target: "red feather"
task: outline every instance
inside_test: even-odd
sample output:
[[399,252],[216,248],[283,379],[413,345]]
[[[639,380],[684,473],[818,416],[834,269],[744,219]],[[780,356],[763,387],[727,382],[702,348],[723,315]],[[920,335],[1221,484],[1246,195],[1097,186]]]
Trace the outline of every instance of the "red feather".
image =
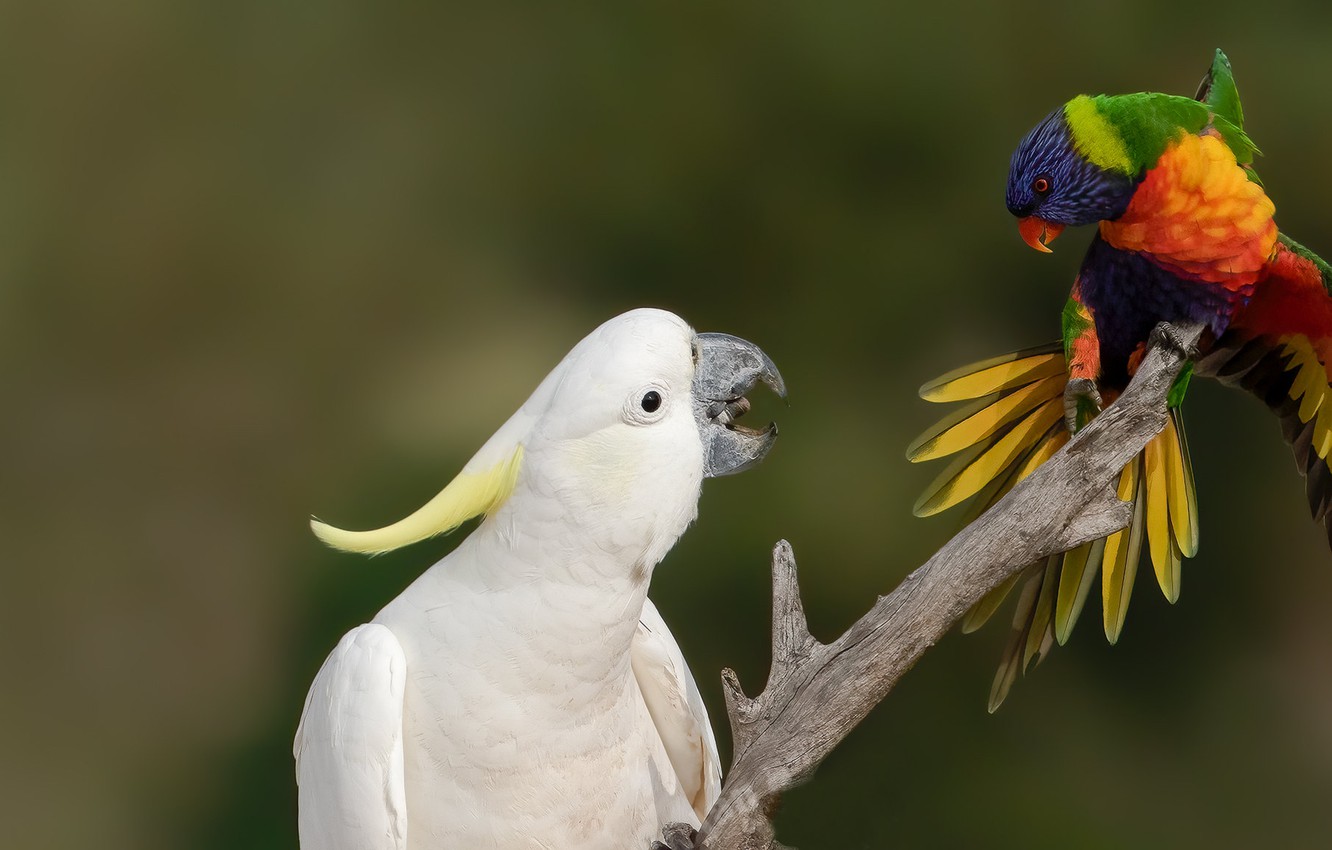
[[1232,331],[1246,338],[1261,338],[1274,339],[1294,335],[1303,335],[1309,340],[1322,363],[1328,364],[1332,355],[1332,299],[1327,292],[1321,272],[1313,262],[1279,242],[1265,280],[1257,286],[1247,306],[1238,312],[1230,326]]

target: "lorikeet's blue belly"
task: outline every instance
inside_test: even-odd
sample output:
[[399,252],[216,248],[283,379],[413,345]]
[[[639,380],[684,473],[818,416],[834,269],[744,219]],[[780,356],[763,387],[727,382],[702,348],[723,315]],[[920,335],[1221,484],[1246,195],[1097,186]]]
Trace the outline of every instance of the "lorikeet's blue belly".
[[1129,382],[1128,366],[1131,355],[1148,340],[1151,330],[1162,321],[1192,321],[1207,323],[1216,337],[1224,331],[1234,313],[1248,298],[1217,284],[1185,279],[1156,265],[1144,254],[1119,250],[1109,245],[1098,234],[1089,249],[1079,277],[1079,290],[1082,302],[1091,309],[1100,346],[1102,382],[1107,386],[1122,388]]

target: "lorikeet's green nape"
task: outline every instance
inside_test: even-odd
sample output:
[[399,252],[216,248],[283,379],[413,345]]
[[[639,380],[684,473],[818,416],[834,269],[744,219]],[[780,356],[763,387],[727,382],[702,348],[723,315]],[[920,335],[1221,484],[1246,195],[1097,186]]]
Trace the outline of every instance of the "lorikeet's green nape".
[[936,513],[975,496],[969,514],[975,517],[1067,442],[1068,436],[1118,397],[1136,370],[1158,322],[1191,321],[1207,325],[1196,368],[1185,370],[1170,392],[1168,425],[1121,474],[1117,491],[1135,506],[1131,525],[1119,533],[1031,566],[979,603],[962,624],[966,631],[980,626],[1014,588],[1021,585],[1011,638],[991,693],[991,710],[1001,703],[1018,674],[1068,637],[1099,573],[1104,633],[1113,644],[1121,633],[1141,553],[1145,549],[1161,591],[1173,603],[1179,596],[1182,561],[1199,550],[1197,502],[1181,410],[1192,373],[1241,386],[1263,399],[1277,414],[1306,481],[1311,512],[1332,536],[1332,389],[1328,380],[1332,346],[1332,269],[1312,252],[1277,231],[1273,206],[1251,166],[1258,151],[1244,130],[1244,116],[1229,60],[1218,50],[1195,98],[1152,93],[1074,97],[1032,129],[1013,155],[1005,201],[1025,241],[1042,252],[1066,226],[1098,225],[1064,310],[1060,342],[962,368],[922,387],[922,396],[934,401],[972,399],[970,406],[939,423],[907,450],[913,462],[956,453],[958,459],[930,486],[915,507],[919,515]]

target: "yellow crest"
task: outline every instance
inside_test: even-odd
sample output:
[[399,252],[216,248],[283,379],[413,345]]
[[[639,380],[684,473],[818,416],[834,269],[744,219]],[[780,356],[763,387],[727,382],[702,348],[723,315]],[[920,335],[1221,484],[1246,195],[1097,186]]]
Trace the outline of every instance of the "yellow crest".
[[405,518],[380,529],[365,531],[350,531],[337,528],[316,519],[311,519],[311,529],[323,543],[340,550],[370,554],[381,554],[452,530],[465,521],[479,515],[492,513],[505,502],[515,487],[523,453],[521,443],[507,459],[482,472],[461,472],[441,491],[427,503]]

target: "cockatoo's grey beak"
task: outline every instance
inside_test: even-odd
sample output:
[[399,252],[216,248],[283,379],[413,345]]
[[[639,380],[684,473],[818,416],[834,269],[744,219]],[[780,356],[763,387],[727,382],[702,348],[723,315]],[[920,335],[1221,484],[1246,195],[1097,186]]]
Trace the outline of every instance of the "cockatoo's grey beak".
[[695,413],[704,448],[704,477],[714,477],[738,473],[761,461],[772,447],[777,435],[777,427],[773,422],[761,431],[737,425],[733,422],[749,410],[750,404],[744,395],[761,381],[783,398],[787,395],[785,385],[775,365],[761,349],[746,340],[722,333],[703,333],[694,337],[696,370],[692,385]]

